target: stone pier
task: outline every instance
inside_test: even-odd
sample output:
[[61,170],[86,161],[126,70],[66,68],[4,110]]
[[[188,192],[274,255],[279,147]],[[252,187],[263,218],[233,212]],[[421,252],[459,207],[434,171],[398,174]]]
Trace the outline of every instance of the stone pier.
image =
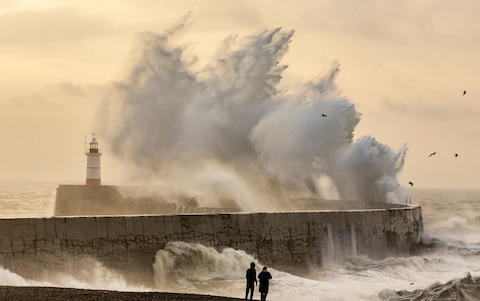
[[0,219],[0,265],[28,279],[48,280],[62,273],[73,274],[95,262],[122,274],[128,282],[134,284],[153,285],[153,263],[156,252],[164,247],[168,242],[179,241],[203,244],[220,250],[227,247],[242,250],[254,256],[262,263],[280,269],[291,271],[311,265],[321,266],[329,262],[339,262],[351,256],[364,255],[374,259],[381,259],[388,256],[407,255],[411,247],[419,241],[422,230],[422,215],[420,206],[407,206],[379,204],[374,206],[368,208],[349,210],[313,210],[298,212],[234,213],[211,214],[207,213],[112,216],[67,216],[63,217]]

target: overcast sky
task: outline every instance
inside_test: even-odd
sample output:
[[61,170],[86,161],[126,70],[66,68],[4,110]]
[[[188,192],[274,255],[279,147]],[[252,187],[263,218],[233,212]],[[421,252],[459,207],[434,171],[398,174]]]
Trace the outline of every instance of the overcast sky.
[[[353,102],[362,116],[354,136],[370,135],[395,149],[407,144],[407,159],[398,181],[407,187],[410,180],[418,187],[480,188],[480,81],[480,0],[385,1],[310,0],[282,1],[188,0],[156,1],[107,0],[83,1],[53,0],[33,1],[0,0],[0,129],[3,144],[0,148],[0,179],[50,179],[65,183],[83,183],[85,175],[84,139],[89,140],[92,132],[102,132],[94,127],[99,105],[113,83],[125,76],[137,36],[143,32],[162,32],[189,14],[190,27],[181,38],[201,60],[208,60],[223,39],[232,34],[244,36],[279,27],[296,31],[283,63],[288,65],[283,81],[292,85],[306,79],[317,78],[336,61],[341,65],[336,84],[343,95]],[[102,182],[109,184],[120,180],[118,165],[122,163],[104,151],[102,158]],[[427,158],[431,152],[438,152],[434,157]]]

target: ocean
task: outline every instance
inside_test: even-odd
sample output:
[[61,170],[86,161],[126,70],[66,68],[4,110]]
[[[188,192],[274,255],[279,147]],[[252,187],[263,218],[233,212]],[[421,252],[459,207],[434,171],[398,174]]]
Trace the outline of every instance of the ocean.
[[[339,265],[313,269],[304,275],[294,275],[277,269],[273,266],[268,268],[273,277],[267,300],[331,300],[340,301],[387,300],[391,301],[418,300],[480,300],[480,189],[435,189],[407,188],[413,204],[421,205],[424,224],[423,248],[414,255],[406,257],[393,257],[377,261],[365,257],[349,258]],[[258,272],[264,265],[242,250],[226,249],[220,252],[202,245],[171,241],[164,250],[159,250],[153,263],[156,288],[130,287],[121,276],[109,271],[100,264],[87,278],[83,275],[64,275],[56,284],[24,278],[0,267],[0,285],[52,286],[130,291],[161,291],[209,294],[243,298],[245,294],[245,272],[251,261],[256,262]],[[0,180],[0,218],[31,217],[50,217],[53,213],[56,187],[59,183],[48,181],[14,181]],[[260,299],[256,290],[254,298]]]

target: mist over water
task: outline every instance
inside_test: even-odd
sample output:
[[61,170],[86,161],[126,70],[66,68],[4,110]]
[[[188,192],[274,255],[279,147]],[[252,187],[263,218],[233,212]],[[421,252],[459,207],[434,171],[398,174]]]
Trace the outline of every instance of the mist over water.
[[281,63],[295,34],[277,27],[243,39],[233,35],[225,39],[211,62],[201,67],[195,57],[184,47],[175,42],[176,35],[187,27],[182,23],[163,34],[145,33],[139,36],[128,75],[117,82],[100,110],[104,142],[128,169],[128,183],[154,184],[166,193],[194,197],[202,206],[222,206],[222,200],[232,201],[240,208],[247,211],[293,209],[290,199],[294,197],[317,197],[364,201],[405,202],[405,195],[396,178],[404,165],[406,146],[397,151],[369,136],[354,139],[354,131],[361,118],[353,103],[338,90],[334,82],[339,72],[338,63],[334,63],[322,78],[308,82],[302,86],[281,90],[280,82],[287,67]]

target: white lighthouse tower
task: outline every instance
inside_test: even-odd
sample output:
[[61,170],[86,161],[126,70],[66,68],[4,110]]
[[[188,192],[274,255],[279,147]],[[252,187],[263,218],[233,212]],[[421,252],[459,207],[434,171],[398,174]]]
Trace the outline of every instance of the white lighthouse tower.
[[86,178],[86,185],[101,185],[101,152],[98,146],[98,143],[96,139],[95,134],[92,134],[92,139],[85,151],[87,157]]

